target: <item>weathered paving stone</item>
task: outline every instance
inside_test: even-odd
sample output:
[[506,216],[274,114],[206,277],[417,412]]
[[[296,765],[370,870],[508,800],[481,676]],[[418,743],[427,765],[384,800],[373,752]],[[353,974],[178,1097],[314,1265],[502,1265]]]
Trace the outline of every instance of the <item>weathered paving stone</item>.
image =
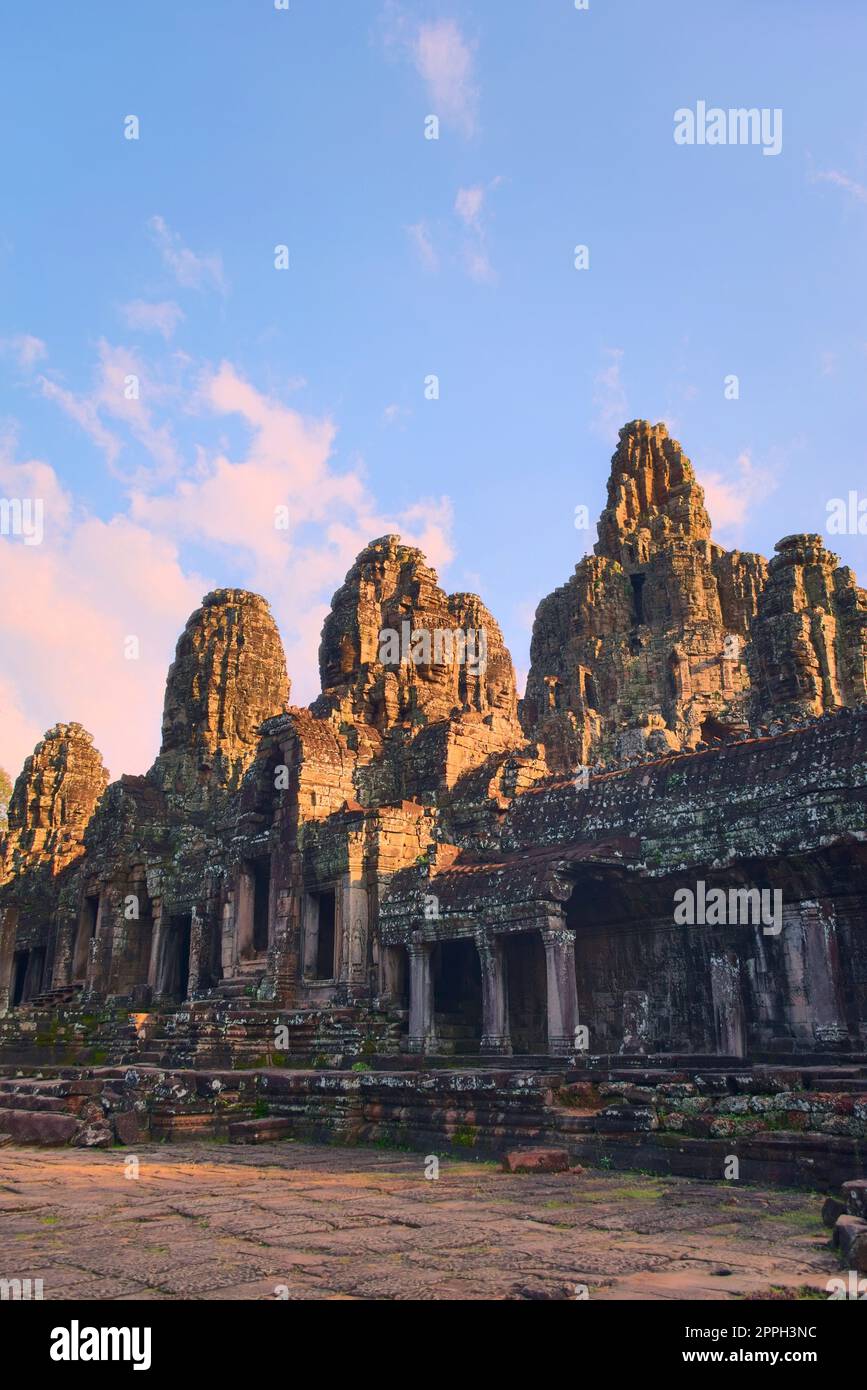
[[[45,1278],[45,1297],[235,1299],[557,1299],[585,1284],[592,1298],[731,1298],[780,1286],[824,1289],[838,1262],[825,1240],[813,1193],[778,1192],[771,1201],[755,1188],[597,1171],[505,1173],[495,1164],[442,1160],[439,1179],[425,1179],[423,1156],[395,1152],[329,1149],[279,1143],[250,1148],[202,1144],[150,1150],[141,1155],[138,1179],[124,1177],[124,1151],[5,1148],[0,1155],[0,1266]],[[721,1267],[733,1271],[724,1279],[712,1275]]]
[[515,1150],[504,1155],[503,1166],[505,1171],[513,1173],[547,1173],[567,1171],[570,1166],[570,1159],[567,1149],[555,1149],[535,1148],[537,1149]]

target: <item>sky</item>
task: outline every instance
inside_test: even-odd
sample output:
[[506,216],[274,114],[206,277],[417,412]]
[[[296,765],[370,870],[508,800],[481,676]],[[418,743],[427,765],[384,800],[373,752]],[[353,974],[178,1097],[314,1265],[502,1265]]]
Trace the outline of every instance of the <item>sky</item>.
[[[84,723],[114,776],[145,771],[157,753],[165,675],[184,621],[211,588],[235,585],[261,592],[271,604],[285,644],[295,704],[318,694],[318,637],[330,598],[366,541],[391,531],[423,549],[448,591],[478,591],[501,625],[524,688],[534,608],[592,547],[618,427],[637,416],[666,422],[695,465],[720,543],[769,555],[782,535],[826,531],[831,499],[867,494],[863,405],[867,375],[867,7],[859,0],[588,0],[293,0],[153,0],[138,6],[91,0],[86,5],[4,6],[0,22],[0,498],[43,507],[40,539],[8,520],[0,541],[0,762],[14,777],[41,734],[59,720]],[[782,146],[675,142],[675,113],[698,106],[781,111]],[[867,539],[855,528],[825,542],[865,580]],[[579,507],[589,508],[591,530],[575,528]]]

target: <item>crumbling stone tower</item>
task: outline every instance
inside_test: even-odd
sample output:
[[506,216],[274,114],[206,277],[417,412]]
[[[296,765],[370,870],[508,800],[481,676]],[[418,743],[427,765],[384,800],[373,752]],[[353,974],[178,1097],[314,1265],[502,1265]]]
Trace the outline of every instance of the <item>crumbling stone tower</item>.
[[664,425],[638,420],[623,427],[611,465],[607,503],[599,522],[595,555],[582,559],[569,582],[540,603],[534,627],[527,692],[521,708],[524,728],[541,739],[551,765],[564,770],[583,763],[691,749],[750,732],[759,722],[817,714],[864,700],[867,647],[867,596],[814,536],[791,537],[780,543],[771,566],[758,554],[725,550],[713,542],[703,493],[689,460]]

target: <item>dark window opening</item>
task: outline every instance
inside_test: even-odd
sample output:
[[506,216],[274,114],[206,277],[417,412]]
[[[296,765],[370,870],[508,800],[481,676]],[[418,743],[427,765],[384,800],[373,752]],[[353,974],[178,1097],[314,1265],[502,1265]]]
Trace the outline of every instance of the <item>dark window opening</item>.
[[19,951],[14,953],[13,964],[12,993],[11,1004],[13,1008],[24,1002],[25,994],[25,984],[29,961],[29,951]]
[[721,721],[709,714],[703,721],[700,727],[700,739],[710,745],[716,744],[728,741],[733,737],[734,731],[732,726]]
[[254,895],[253,918],[253,949],[258,954],[267,951],[269,940],[269,914],[271,869],[270,858],[255,860],[252,868],[254,882],[253,889]]
[[595,682],[591,674],[585,675],[584,701],[587,709],[593,711],[598,711],[599,707],[598,699]]
[[646,576],[642,574],[634,574],[630,576],[630,581],[633,593],[633,601],[635,618],[635,622],[640,625],[644,623],[643,592]]
[[317,895],[317,916],[318,920],[316,966],[316,979],[333,979],[334,973],[336,911],[336,898],[334,890],[327,890]]

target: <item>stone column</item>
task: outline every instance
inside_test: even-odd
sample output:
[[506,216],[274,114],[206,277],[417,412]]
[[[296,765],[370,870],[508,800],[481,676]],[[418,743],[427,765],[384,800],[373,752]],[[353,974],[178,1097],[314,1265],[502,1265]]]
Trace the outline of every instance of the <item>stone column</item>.
[[319,930],[318,911],[318,904],[312,894],[304,892],[302,903],[302,965],[303,979],[307,982],[316,978],[318,951],[318,934]]
[[0,908],[0,1017],[8,1010],[10,1002],[15,945],[17,931],[18,913],[17,907]]
[[433,947],[431,943],[414,942],[408,945],[409,967],[409,1025],[408,1050],[417,1054],[433,1050],[435,1045],[434,1026],[434,1001],[433,978],[431,967],[431,954]]
[[297,1004],[301,967],[301,946],[302,928],[301,919],[302,893],[287,887],[280,887],[277,893],[274,926],[274,955],[275,999],[283,1008]]
[[546,956],[548,1040],[549,1054],[559,1056],[571,1054],[575,1048],[575,1031],[578,1021],[578,1007],[575,968],[575,936],[573,931],[561,924],[540,930]]
[[475,938],[480,961],[482,992],[482,1033],[480,1047],[482,1053],[511,1055],[512,1049],[508,1021],[507,999],[504,956],[501,941],[485,932],[478,932]]
[[196,904],[192,909],[191,918],[189,969],[187,992],[187,999],[191,1001],[200,988],[200,981],[203,971],[203,959],[207,946],[207,923],[204,915]]
[[403,954],[405,947],[390,945],[381,947],[379,969],[380,1005],[400,1008],[405,1006],[405,997],[406,993],[404,967],[405,959]]
[[165,946],[165,934],[166,920],[163,918],[161,900],[157,899],[152,902],[153,920],[153,929],[150,961],[147,982],[153,994],[157,993],[163,953]]
[[109,980],[114,942],[115,916],[118,909],[116,889],[112,886],[104,888],[100,894],[95,931],[90,946],[90,955],[87,982],[87,994],[100,999],[106,992]]
[[236,884],[234,901],[235,905],[235,961],[245,960],[254,953],[254,876],[246,862],[241,867]]

